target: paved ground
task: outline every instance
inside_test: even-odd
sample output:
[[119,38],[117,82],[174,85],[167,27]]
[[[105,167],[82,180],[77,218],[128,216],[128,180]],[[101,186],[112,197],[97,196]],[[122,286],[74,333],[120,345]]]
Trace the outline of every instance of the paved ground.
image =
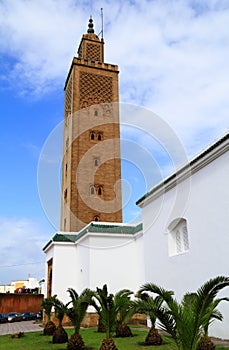
[[20,332],[25,332],[23,333],[30,332],[40,331],[43,329],[41,325],[42,324],[34,324],[34,321],[20,321],[22,322],[18,322],[6,323],[0,324],[0,335],[11,334],[17,333]]
[[212,341],[213,339],[214,344],[219,345],[223,348],[229,349],[229,342],[228,338],[227,341],[225,338],[225,340],[217,338],[212,337]]

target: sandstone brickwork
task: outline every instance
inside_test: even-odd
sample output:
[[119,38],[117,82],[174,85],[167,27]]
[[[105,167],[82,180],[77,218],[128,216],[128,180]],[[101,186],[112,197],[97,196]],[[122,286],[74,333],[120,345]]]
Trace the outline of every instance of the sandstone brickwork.
[[104,41],[92,32],[83,35],[78,51],[78,57],[74,57],[70,69],[65,86],[64,129],[63,159],[62,168],[62,192],[61,215],[61,230],[71,232],[79,231],[87,224],[92,221],[122,222],[121,174],[120,151],[120,141],[118,81],[118,66],[110,64],[104,62]]

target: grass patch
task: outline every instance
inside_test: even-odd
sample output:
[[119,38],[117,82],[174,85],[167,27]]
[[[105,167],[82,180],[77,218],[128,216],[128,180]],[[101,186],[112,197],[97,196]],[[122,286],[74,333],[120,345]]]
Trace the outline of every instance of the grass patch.
[[[52,337],[43,336],[43,332],[34,332],[32,333],[25,333],[24,337],[17,339],[12,339],[10,335],[0,336],[0,350],[34,350],[32,349],[41,350],[66,350],[68,344],[52,344]],[[164,350],[169,350],[174,349],[170,339],[163,336],[164,344],[160,346],[148,346],[144,345],[144,340],[147,334],[147,330],[139,330],[131,328],[134,336],[131,338],[114,338],[118,350],[124,350],[128,349],[133,350],[153,350],[157,349]],[[82,329],[81,334],[85,343],[87,350],[98,350],[105,335],[97,332],[96,329],[89,328],[87,329]],[[73,333],[73,329],[66,329],[69,336]],[[217,347],[217,350],[224,349],[221,347]]]

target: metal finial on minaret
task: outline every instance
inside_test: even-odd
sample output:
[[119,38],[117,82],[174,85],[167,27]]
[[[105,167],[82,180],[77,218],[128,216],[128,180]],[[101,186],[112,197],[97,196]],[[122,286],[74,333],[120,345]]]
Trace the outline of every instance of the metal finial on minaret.
[[90,17],[88,27],[87,33],[94,33],[94,29],[93,26],[94,28],[93,21],[93,20],[91,16]]

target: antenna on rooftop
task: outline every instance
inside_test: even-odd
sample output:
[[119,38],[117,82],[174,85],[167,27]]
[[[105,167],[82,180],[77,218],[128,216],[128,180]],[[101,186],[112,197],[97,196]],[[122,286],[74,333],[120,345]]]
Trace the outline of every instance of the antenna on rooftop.
[[98,33],[98,37],[101,33],[101,39],[103,39],[104,30],[103,29],[103,8],[101,8],[101,30],[99,34]]

